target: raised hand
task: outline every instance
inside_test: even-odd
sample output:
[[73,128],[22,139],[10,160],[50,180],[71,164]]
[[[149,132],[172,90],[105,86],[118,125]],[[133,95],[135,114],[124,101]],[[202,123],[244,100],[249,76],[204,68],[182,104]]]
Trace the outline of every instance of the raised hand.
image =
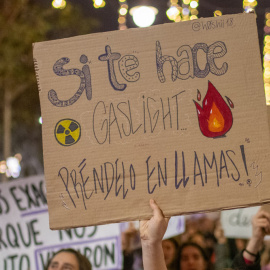
[[167,270],[165,262],[164,257],[162,246],[162,240],[168,226],[169,218],[165,218],[162,211],[159,207],[154,200],[150,199],[150,206],[153,211],[153,215],[150,220],[146,220],[140,221],[140,233],[142,245],[143,257],[144,270]]

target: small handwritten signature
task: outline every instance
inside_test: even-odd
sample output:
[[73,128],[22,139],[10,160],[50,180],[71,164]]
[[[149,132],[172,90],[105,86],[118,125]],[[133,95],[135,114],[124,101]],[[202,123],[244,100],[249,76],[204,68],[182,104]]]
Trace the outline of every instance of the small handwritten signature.
[[234,27],[235,26],[234,22],[234,18],[230,18],[226,19],[222,19],[205,21],[198,22],[200,21],[195,21],[192,25],[192,30],[195,31],[206,30],[204,31],[212,30],[220,28]]
[[257,182],[255,186],[256,188],[262,181],[262,171],[259,171],[259,166],[255,163],[257,162],[252,162],[250,166],[254,171],[255,169],[255,173],[256,181]]

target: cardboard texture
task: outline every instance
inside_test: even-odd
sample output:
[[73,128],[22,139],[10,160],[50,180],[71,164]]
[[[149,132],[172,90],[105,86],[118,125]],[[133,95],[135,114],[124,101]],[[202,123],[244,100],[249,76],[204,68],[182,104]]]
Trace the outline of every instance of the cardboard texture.
[[45,171],[50,222],[51,229],[59,229],[149,218],[152,214],[148,199],[154,198],[167,216],[234,208],[262,204],[270,201],[269,162],[269,132],[255,14],[238,14],[163,25],[140,29],[134,29],[81,36],[59,40],[37,43],[32,46],[39,89],[43,123],[42,127]]

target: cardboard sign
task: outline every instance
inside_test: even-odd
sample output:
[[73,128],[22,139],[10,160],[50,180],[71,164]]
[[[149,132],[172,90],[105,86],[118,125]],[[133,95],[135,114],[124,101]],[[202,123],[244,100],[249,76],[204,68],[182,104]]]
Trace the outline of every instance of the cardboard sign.
[[155,26],[148,28],[109,32],[33,44],[34,58],[41,104],[45,174],[50,221],[50,228],[55,229],[145,219],[153,215],[148,200],[154,198],[167,216],[260,204],[270,200],[269,150],[269,138],[267,114],[255,14],[240,14]]
[[236,238],[247,239],[251,238],[252,234],[252,220],[253,216],[257,213],[260,207],[250,207],[248,208],[236,209],[224,211],[221,212],[221,222],[225,237],[230,238]]
[[122,254],[120,232],[120,225],[118,224],[71,229],[64,231],[52,231],[49,229],[47,204],[45,194],[45,185],[44,176],[41,175],[5,183],[0,185],[0,270],[43,270],[48,261],[53,255],[53,253],[62,248],[73,248],[79,251],[89,259],[94,269],[110,270],[114,269],[122,269]]

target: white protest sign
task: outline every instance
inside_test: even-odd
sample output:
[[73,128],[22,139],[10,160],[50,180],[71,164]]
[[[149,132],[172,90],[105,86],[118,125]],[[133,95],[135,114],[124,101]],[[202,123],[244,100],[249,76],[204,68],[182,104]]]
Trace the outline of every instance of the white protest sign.
[[0,270],[43,270],[48,260],[52,254],[62,248],[73,248],[79,251],[88,257],[94,269],[122,269],[120,230],[119,224],[114,224],[55,231],[49,230],[49,222],[47,204],[45,194],[45,185],[44,176],[42,175],[9,182],[10,183],[0,184]]
[[252,207],[248,208],[236,209],[232,210],[222,211],[221,216],[221,223],[224,231],[224,235],[229,238],[237,238],[248,239],[251,237],[252,233],[252,217],[256,214],[260,207]]
[[185,220],[184,216],[173,216],[175,217],[171,217],[168,226],[168,228],[164,236],[164,239],[167,239],[183,233],[185,230]]

